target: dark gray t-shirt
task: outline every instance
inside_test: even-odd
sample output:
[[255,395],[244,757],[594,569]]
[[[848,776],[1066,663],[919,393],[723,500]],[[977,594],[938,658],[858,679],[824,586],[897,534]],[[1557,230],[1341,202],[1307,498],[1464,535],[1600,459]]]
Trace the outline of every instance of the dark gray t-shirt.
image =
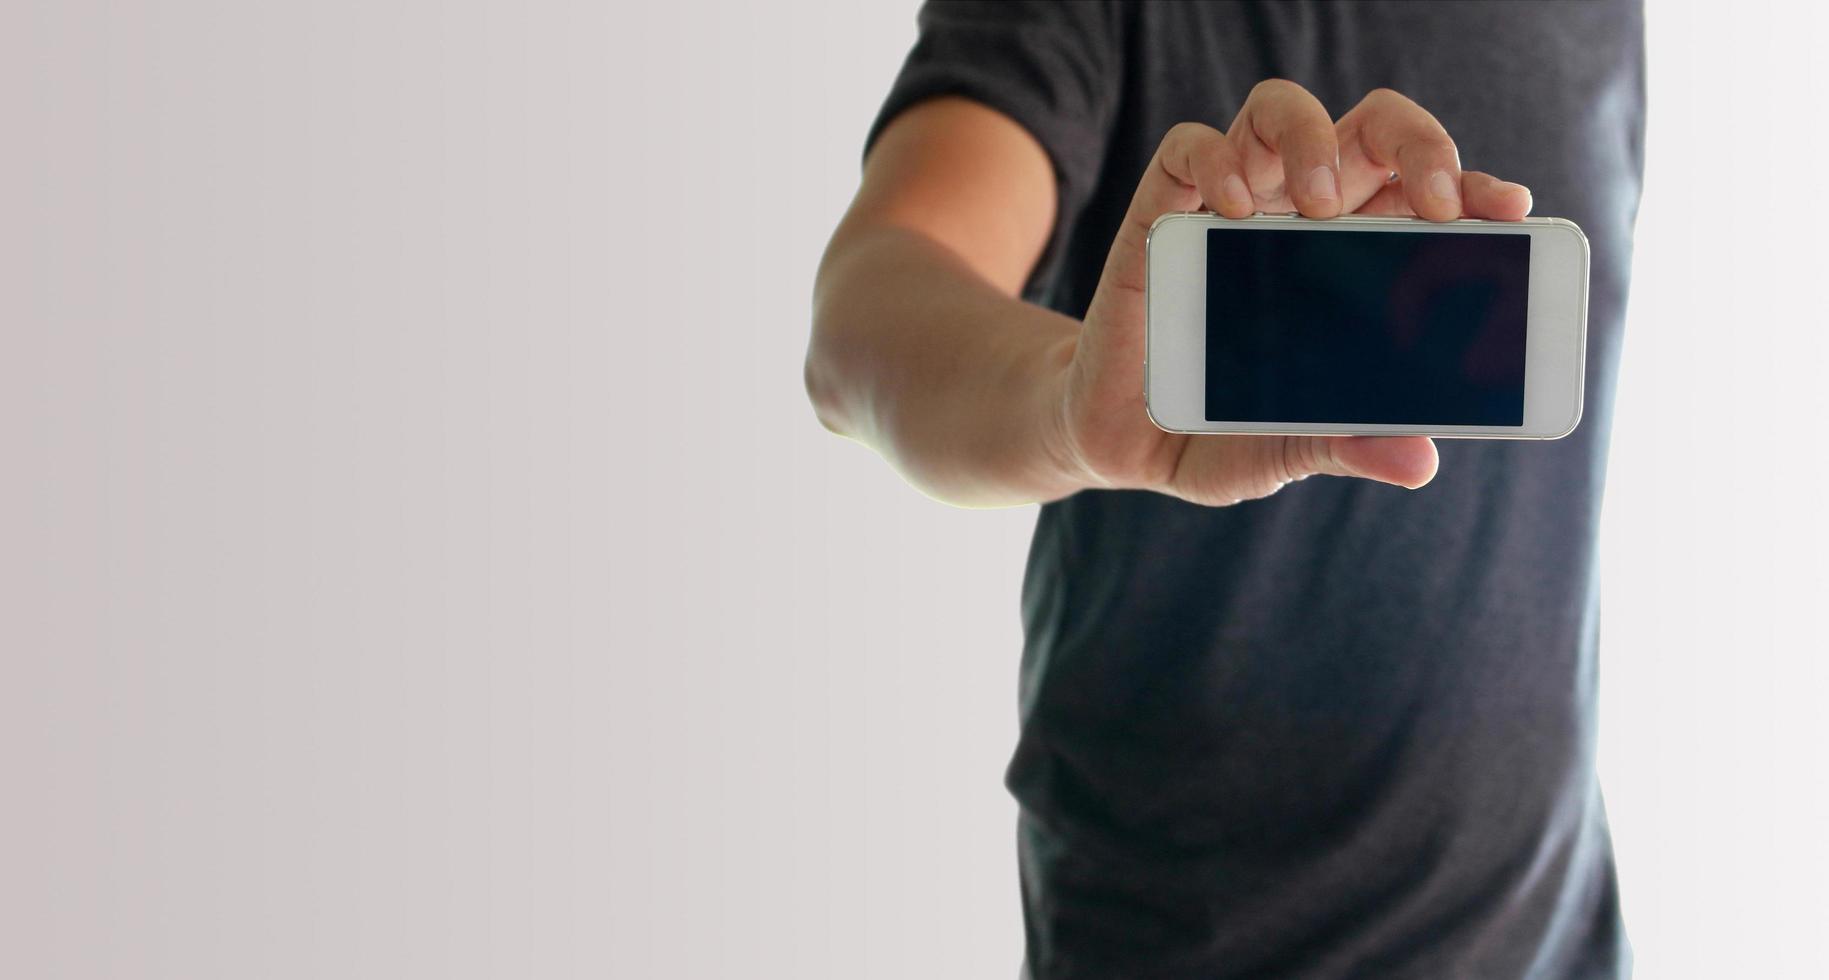
[[1536,213],[1574,219],[1592,242],[1592,282],[1585,421],[1561,442],[1442,441],[1440,475],[1419,493],[1344,478],[1301,481],[1266,499],[1213,510],[1142,492],[1085,492],[1041,509],[1025,581],[1020,740],[1007,779],[1022,808],[1019,845],[1029,967],[1036,977],[1616,977],[1628,972],[1610,846],[1595,772],[1596,538],[1642,159],[1642,23],[1638,3],[1598,3],[932,4],[921,12],[921,33],[871,135],[902,109],[932,95],[964,94],[1005,112],[1031,131],[1051,155],[1060,183],[1060,220],[1028,295],[1067,314],[1083,315],[1114,232],[1147,161],[1171,124],[1191,119],[1226,128],[1256,81],[1283,76],[1307,87],[1337,116],[1377,86],[1396,88],[1434,113],[1457,142],[1464,164],[1532,187]]

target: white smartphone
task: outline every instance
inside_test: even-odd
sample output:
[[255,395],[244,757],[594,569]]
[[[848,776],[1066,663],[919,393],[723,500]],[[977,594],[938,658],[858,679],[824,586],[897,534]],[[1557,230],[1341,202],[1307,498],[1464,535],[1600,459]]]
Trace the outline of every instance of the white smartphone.
[[1574,431],[1582,411],[1589,259],[1587,239],[1574,223],[1554,217],[1505,222],[1345,216],[1329,219],[1264,214],[1236,220],[1203,212],[1166,214],[1154,223],[1148,241],[1145,401],[1151,419],[1164,430],[1192,433],[1325,434],[1412,434],[1451,437],[1555,439]]

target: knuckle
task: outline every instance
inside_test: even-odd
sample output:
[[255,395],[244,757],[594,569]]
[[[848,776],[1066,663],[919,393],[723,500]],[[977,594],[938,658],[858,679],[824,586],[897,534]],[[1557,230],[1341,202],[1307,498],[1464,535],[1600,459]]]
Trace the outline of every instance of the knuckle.
[[1313,120],[1306,120],[1293,129],[1291,134],[1294,139],[1320,147],[1331,147],[1337,142],[1338,134],[1333,124],[1325,118]]
[[1298,464],[1296,458],[1300,452],[1297,442],[1289,436],[1280,436],[1277,441],[1275,451],[1271,453],[1269,474],[1275,486],[1279,487],[1290,482]]
[[1306,90],[1296,82],[1281,77],[1273,77],[1262,80],[1255,85],[1250,93],[1250,97],[1269,97],[1286,96],[1297,93],[1302,93],[1306,94]]
[[1375,129],[1384,132],[1399,145],[1454,151],[1454,146],[1445,129],[1435,116],[1415,101],[1392,88],[1380,87],[1370,91],[1361,103],[1376,120]]
[[1460,158],[1457,146],[1453,140],[1444,133],[1442,133],[1425,142],[1433,154],[1447,160],[1452,161],[1454,170],[1460,170]]
[[1184,121],[1172,125],[1165,135],[1164,142],[1171,142],[1186,139],[1197,129],[1199,124],[1189,121]]
[[1302,472],[1303,460],[1305,454],[1304,440],[1288,436],[1279,436],[1270,448],[1267,470],[1273,488],[1278,488],[1291,482]]
[[1211,142],[1211,138],[1219,134],[1210,127],[1200,123],[1189,121],[1183,121],[1172,126],[1164,137],[1162,147],[1167,148],[1173,147],[1188,148],[1204,145]]
[[1410,166],[1432,165],[1434,161],[1446,158],[1455,161],[1458,168],[1459,155],[1457,145],[1438,125],[1412,131],[1399,137],[1395,142],[1395,148],[1401,159],[1409,162]]
[[1269,78],[1256,84],[1246,102],[1256,121],[1254,127],[1266,141],[1275,144],[1285,139],[1331,143],[1335,138],[1335,123],[1319,99],[1299,84],[1282,78]]
[[1434,155],[1458,156],[1458,151],[1453,140],[1444,133],[1437,132],[1422,134],[1410,141],[1411,146],[1425,151]]
[[1414,107],[1415,125],[1419,132],[1419,138],[1426,142],[1437,144],[1452,149],[1454,144],[1446,129],[1434,115],[1418,105]]

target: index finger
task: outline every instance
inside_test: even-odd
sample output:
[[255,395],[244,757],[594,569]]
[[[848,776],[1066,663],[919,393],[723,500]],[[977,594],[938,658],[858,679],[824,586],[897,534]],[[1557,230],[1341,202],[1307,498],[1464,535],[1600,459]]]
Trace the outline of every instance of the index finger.
[[1457,147],[1437,119],[1414,101],[1390,89],[1377,89],[1340,120],[1337,128],[1341,146],[1342,172],[1347,203],[1356,207],[1373,197],[1396,172],[1401,180],[1405,199],[1415,214],[1434,221],[1454,220],[1462,215],[1461,170]]
[[1298,84],[1283,79],[1270,79],[1255,85],[1227,134],[1242,156],[1252,192],[1259,201],[1274,201],[1286,196],[1301,213],[1310,217],[1331,217],[1342,213],[1338,147],[1334,123],[1319,99]]

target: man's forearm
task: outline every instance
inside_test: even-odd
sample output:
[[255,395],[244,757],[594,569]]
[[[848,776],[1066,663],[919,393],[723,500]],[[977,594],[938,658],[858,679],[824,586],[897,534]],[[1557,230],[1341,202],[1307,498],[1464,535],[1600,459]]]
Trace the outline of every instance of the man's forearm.
[[813,338],[807,361],[807,385],[820,419],[829,429],[872,446],[922,491],[948,502],[971,506],[998,506],[1056,499],[1088,484],[1061,440],[1060,395],[1079,329],[1078,321],[1003,294],[953,253],[921,234],[891,226],[841,233],[823,262],[815,292]]

